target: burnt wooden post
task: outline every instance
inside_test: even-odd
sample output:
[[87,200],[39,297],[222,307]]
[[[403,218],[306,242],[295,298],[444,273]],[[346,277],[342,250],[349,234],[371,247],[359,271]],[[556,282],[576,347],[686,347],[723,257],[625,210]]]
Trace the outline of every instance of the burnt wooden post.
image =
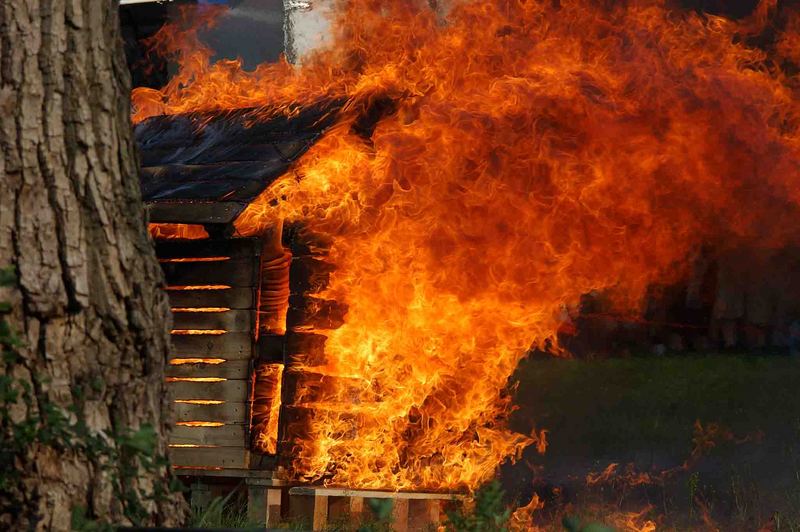
[[409,499],[405,498],[395,498],[393,502],[392,513],[392,519],[393,517],[392,525],[394,532],[408,532],[409,528],[408,526],[409,510]]
[[270,479],[252,478],[247,479],[248,500],[247,513],[249,521],[260,526],[272,527],[276,527],[281,520],[282,504],[283,499],[281,486],[275,484],[277,483]]

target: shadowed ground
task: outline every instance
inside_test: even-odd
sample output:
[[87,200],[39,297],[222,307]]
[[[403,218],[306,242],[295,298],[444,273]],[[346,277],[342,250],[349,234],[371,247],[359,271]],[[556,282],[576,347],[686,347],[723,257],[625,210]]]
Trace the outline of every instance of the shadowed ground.
[[[800,385],[800,359],[783,356],[737,355],[710,355],[691,357],[640,358],[597,360],[530,360],[523,363],[515,376],[519,383],[516,402],[520,409],[511,416],[514,428],[525,432],[535,427],[548,429],[550,446],[543,457],[529,450],[520,464],[504,468],[504,483],[508,492],[526,498],[534,489],[548,499],[550,512],[570,506],[589,508],[602,503],[606,508],[636,510],[652,504],[651,515],[678,529],[695,528],[701,525],[704,507],[723,530],[755,530],[771,521],[775,530],[796,530],[800,522],[800,403],[797,396]],[[603,471],[610,463],[619,463],[617,474],[587,490],[586,476]],[[649,473],[654,481],[634,487],[629,479],[640,473]],[[672,469],[676,471],[659,477],[660,472]],[[629,463],[633,465],[630,474],[625,473]]]

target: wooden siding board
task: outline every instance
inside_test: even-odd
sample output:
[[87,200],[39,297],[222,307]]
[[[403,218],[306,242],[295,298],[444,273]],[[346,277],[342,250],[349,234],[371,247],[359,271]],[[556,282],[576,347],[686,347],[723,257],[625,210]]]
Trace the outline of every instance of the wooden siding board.
[[233,287],[252,287],[257,285],[259,276],[257,257],[246,257],[219,262],[188,262],[160,263],[168,286],[207,285],[225,285]]
[[244,380],[227,380],[220,382],[167,382],[166,387],[169,399],[172,401],[180,399],[183,400],[218,400],[236,402],[243,402],[247,400],[248,381]]
[[208,329],[225,330],[229,332],[248,332],[252,330],[254,326],[254,313],[247,310],[231,310],[223,312],[173,312],[173,329]]
[[188,307],[224,307],[236,310],[255,308],[256,292],[255,288],[245,287],[237,288],[233,287],[229,289],[217,290],[167,290],[167,292],[171,307],[175,308]]
[[180,364],[178,365],[168,364],[165,371],[166,377],[219,377],[231,379],[247,379],[250,373],[249,368],[250,365],[248,360],[228,360],[219,364]]
[[237,424],[232,423],[219,427],[191,427],[176,425],[170,434],[169,443],[176,444],[212,445],[227,446],[239,446],[244,447],[247,443],[245,426],[241,423]]
[[227,402],[217,405],[202,405],[172,402],[171,407],[174,418],[177,422],[184,421],[219,421],[229,423],[243,422],[247,419],[248,407],[247,403],[241,402]]
[[159,259],[174,258],[227,256],[233,259],[260,256],[262,243],[259,238],[243,238],[241,239],[205,240],[184,241],[164,240],[156,241],[156,253]]
[[254,342],[250,333],[234,332],[216,336],[208,335],[172,335],[172,357],[217,357],[232,360],[248,360],[252,357],[254,350]]
[[237,447],[215,447],[213,448],[174,448],[170,449],[170,458],[173,466],[194,466],[217,467],[240,469],[244,469],[248,467],[249,459],[249,452],[243,448]]

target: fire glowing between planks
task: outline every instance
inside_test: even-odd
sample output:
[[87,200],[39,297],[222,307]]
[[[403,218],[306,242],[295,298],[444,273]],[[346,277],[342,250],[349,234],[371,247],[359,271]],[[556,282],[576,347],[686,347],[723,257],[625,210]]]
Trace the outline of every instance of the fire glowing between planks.
[[[589,0],[456,2],[437,13],[418,1],[352,0],[336,4],[332,46],[305,59],[297,68],[282,62],[244,71],[238,61],[211,62],[212,51],[199,42],[197,30],[214,23],[213,9],[157,34],[154,48],[180,63],[180,71],[163,90],[137,89],[133,95],[135,122],[156,115],[252,108],[253,123],[326,99],[345,100],[336,125],[295,164],[294,169],[265,190],[234,222],[240,236],[254,236],[281,220],[301,223],[331,243],[323,258],[335,267],[320,299],[340,301],[349,308],[340,327],[312,331],[325,338],[323,353],[298,359],[293,371],[314,373],[333,385],[323,393],[331,399],[312,411],[304,437],[293,444],[293,471],[301,479],[362,488],[443,490],[476,486],[492,476],[498,465],[533,444],[544,450],[544,433],[515,434],[505,427],[513,403],[506,386],[518,362],[533,346],[560,353],[555,334],[586,293],[601,290],[622,311],[637,312],[649,285],[679,280],[691,256],[703,245],[720,249],[746,242],[773,249],[800,238],[800,118],[796,67],[800,58],[799,15],[766,0],[751,17],[740,21],[672,9],[666,1],[594,2]],[[769,21],[772,32],[761,49],[753,43]]]

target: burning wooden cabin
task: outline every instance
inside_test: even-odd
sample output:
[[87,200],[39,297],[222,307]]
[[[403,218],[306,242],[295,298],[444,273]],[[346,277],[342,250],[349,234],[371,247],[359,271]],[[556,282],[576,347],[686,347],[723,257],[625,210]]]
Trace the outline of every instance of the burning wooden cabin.
[[279,222],[256,237],[242,238],[233,225],[246,206],[299,158],[333,122],[337,108],[329,106],[304,111],[291,118],[279,117],[265,122],[247,123],[246,112],[213,118],[198,116],[159,117],[140,124],[136,131],[142,154],[141,185],[173,312],[173,353],[167,369],[168,388],[175,406],[176,426],[171,442],[173,463],[178,470],[228,471],[275,468],[275,464],[262,458],[277,455],[278,417],[283,366],[286,361],[285,346],[286,317],[289,309],[291,252],[282,246],[282,228]]
[[[243,236],[234,224],[254,199],[280,177],[335,123],[341,104],[327,103],[265,120],[253,120],[251,112],[241,111],[218,116],[186,115],[155,117],[137,125],[136,134],[142,157],[141,187],[172,310],[172,353],[165,373],[176,425],[169,442],[174,470],[184,477],[245,478],[250,486],[250,516],[272,520],[279,514],[296,439],[304,436],[316,405],[327,405],[346,383],[313,372],[314,360],[322,361],[325,337],[314,332],[339,327],[345,310],[333,302],[313,298],[325,288],[332,267],[325,259],[325,246],[300,227],[284,227],[279,219],[253,236]],[[396,506],[428,523],[438,519],[438,502],[447,496],[426,494],[404,494]],[[306,487],[295,493],[307,502],[294,503],[295,510],[314,517],[315,528],[326,519],[329,495],[336,501],[346,493],[319,493]],[[350,510],[359,512],[361,497],[347,491]],[[291,370],[296,362],[303,362],[303,371]]]

